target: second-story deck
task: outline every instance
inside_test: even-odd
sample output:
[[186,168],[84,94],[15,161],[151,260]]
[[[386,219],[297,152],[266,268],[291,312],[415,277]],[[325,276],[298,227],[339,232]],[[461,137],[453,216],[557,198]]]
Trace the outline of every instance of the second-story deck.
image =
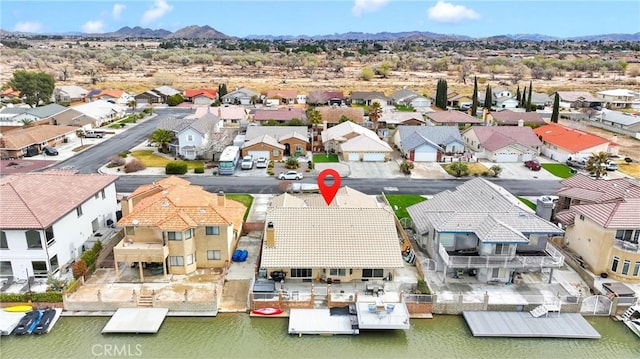
[[135,242],[130,242],[125,238],[113,248],[114,254],[114,260],[117,262],[126,262],[130,263],[139,262],[164,262],[169,254],[168,246],[161,243]]
[[564,256],[550,244],[548,242],[543,255],[528,255],[502,256],[490,256],[470,255],[460,256],[450,255],[444,247],[440,244],[438,253],[447,267],[464,269],[465,268],[503,268],[518,269],[541,268],[560,268],[564,263]]
[[633,253],[640,254],[640,244],[628,241],[621,240],[617,239],[615,239],[613,243],[614,248],[616,248],[621,249],[627,252]]

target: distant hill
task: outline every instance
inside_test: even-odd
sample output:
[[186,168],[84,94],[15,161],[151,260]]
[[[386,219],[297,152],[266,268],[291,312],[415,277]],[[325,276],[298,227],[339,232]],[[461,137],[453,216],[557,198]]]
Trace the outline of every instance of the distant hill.
[[170,32],[170,31],[162,29],[155,30],[147,28],[143,28],[139,26],[132,28],[126,26],[114,32],[105,34],[103,36],[117,37],[152,38],[163,38],[173,33]]
[[277,36],[271,35],[250,35],[245,37],[245,39],[262,40],[305,40],[336,40],[377,41],[386,41],[406,39],[426,39],[449,40],[472,40],[473,38],[467,36],[439,34],[430,32],[424,32],[415,31],[411,32],[399,32],[395,33],[389,32],[371,33],[355,32],[351,32],[339,34],[334,34],[307,36],[307,35],[292,36],[284,35]]
[[594,35],[588,36],[574,37],[570,38],[571,40],[582,41],[640,41],[640,32],[632,34],[610,34]]
[[167,39],[228,39],[232,37],[226,35],[207,25],[204,26],[192,25],[181,29],[165,37]]

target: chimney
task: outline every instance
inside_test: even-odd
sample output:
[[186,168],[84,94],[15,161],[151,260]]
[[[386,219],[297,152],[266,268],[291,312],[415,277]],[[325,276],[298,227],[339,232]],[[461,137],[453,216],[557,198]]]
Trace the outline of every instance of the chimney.
[[226,205],[226,199],[225,195],[223,191],[219,191],[217,194],[217,202],[218,206],[223,207],[227,206]]
[[221,112],[221,108],[219,106],[218,111],[218,117],[222,118]]
[[273,222],[268,222],[266,232],[266,246],[269,247],[274,247],[275,245],[275,231],[274,227]]

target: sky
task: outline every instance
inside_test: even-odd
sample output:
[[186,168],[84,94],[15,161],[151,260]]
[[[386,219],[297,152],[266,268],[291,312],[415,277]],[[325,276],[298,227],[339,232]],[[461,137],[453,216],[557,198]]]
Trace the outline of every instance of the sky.
[[168,30],[173,32],[189,25],[208,25],[229,36],[244,37],[248,35],[321,35],[350,32],[389,32],[420,31],[481,37],[509,34],[540,34],[561,37],[616,33],[640,33],[640,0],[537,0],[470,0],[466,1],[446,0],[437,1],[417,0],[170,0],[131,0],[127,1],[95,0],[54,0],[50,1],[26,0],[2,0],[0,7],[0,28],[7,31],[42,33],[64,33],[68,32],[101,33],[115,31],[124,26]]

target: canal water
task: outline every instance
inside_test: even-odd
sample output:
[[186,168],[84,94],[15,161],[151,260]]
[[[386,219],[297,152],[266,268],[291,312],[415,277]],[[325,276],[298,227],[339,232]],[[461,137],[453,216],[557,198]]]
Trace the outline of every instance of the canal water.
[[108,321],[108,317],[62,317],[51,332],[42,336],[4,337],[0,340],[0,358],[80,358],[103,357],[184,358],[427,358],[640,358],[640,340],[621,323],[605,318],[586,318],[603,337],[597,340],[541,339],[476,338],[472,336],[461,316],[437,316],[433,319],[411,320],[412,329],[405,331],[364,332],[356,336],[306,336],[300,337],[287,335],[288,318],[252,318],[245,314],[224,314],[214,318],[167,317],[158,334],[146,335],[102,335],[101,330]]

